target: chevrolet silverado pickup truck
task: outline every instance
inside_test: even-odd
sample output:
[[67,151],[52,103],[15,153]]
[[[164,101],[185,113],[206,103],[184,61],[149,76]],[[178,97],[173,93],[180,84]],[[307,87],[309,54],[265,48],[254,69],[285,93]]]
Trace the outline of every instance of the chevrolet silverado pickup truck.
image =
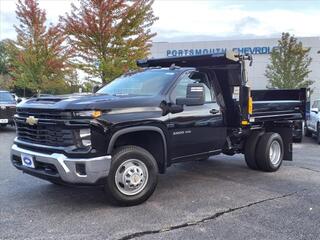
[[13,118],[14,115],[16,111],[16,102],[14,98],[9,91],[0,90],[0,127],[4,127],[8,125],[8,124],[12,125],[14,123]]
[[237,56],[233,54],[224,55],[205,55],[143,60],[137,62],[140,70],[126,73],[100,89],[97,93],[90,96],[75,96],[71,97],[55,96],[34,98],[18,105],[15,120],[17,127],[17,136],[12,147],[11,160],[14,166],[25,173],[59,184],[103,185],[111,200],[120,205],[135,205],[143,202],[151,196],[157,186],[157,175],[165,173],[170,165],[190,160],[202,160],[216,154],[244,154],[247,165],[251,169],[270,172],[277,171],[284,160],[292,160],[292,121],[305,119],[308,94],[307,89],[289,90],[252,90],[247,86],[246,63],[251,60],[249,56]]

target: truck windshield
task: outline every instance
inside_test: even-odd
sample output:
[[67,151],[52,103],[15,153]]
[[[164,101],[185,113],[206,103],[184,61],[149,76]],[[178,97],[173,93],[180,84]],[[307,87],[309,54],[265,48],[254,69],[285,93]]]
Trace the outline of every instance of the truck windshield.
[[12,95],[8,92],[0,92],[0,102],[13,102],[14,100]]
[[174,77],[176,73],[172,70],[154,69],[150,70],[147,70],[139,72],[131,73],[123,75],[102,88],[97,92],[101,94],[118,95],[136,95],[140,96],[144,95],[148,95],[152,96],[160,93]]

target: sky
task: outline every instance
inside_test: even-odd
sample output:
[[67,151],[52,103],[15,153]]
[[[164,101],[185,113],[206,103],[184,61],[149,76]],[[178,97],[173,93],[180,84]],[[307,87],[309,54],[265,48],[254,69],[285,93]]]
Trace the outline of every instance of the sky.
[[[276,1],[248,0],[226,0],[222,1],[214,0],[155,0],[153,7],[155,15],[160,19],[153,25],[152,30],[158,34],[153,40],[156,41],[176,42],[183,41],[201,41],[232,39],[244,39],[278,37],[284,32],[289,32],[298,37],[320,36],[320,0],[280,0]],[[16,34],[13,25],[18,24],[15,16],[16,0],[0,0],[0,40],[5,38],[16,39]],[[57,23],[59,16],[70,11],[70,4],[73,3],[77,4],[78,0],[40,0],[38,5],[46,10],[48,22]]]

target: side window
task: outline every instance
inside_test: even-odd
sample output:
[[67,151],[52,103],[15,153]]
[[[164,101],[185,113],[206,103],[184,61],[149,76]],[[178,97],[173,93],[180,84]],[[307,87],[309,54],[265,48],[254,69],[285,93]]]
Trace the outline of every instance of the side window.
[[175,87],[171,95],[172,100],[175,102],[177,98],[184,98],[186,97],[187,85],[193,83],[203,83],[205,87],[205,101],[208,102],[213,102],[214,98],[212,94],[211,87],[207,77],[204,73],[194,71],[184,75],[179,81],[177,85]]

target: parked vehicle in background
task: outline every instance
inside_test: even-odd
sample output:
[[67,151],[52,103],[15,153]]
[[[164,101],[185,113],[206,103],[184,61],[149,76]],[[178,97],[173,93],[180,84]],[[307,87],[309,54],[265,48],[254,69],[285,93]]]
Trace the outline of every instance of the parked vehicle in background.
[[320,105],[320,99],[314,101],[311,108],[309,120],[308,118],[305,125],[305,136],[310,137],[314,135],[315,135],[317,140],[318,144],[320,144]]
[[16,111],[16,101],[10,92],[2,90],[0,90],[0,127],[4,127],[8,125],[9,124],[13,125],[14,124],[13,117]]

